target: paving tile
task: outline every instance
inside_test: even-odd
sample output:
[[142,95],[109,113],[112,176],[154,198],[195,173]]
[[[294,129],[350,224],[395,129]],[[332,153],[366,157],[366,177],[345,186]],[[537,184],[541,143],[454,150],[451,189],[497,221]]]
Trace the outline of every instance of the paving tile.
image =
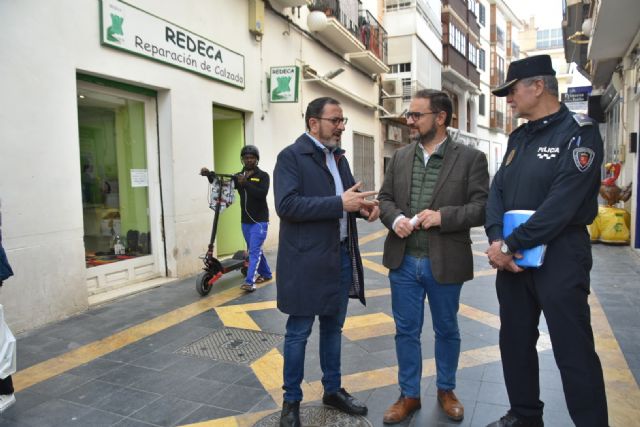
[[177,354],[158,352],[153,352],[131,361],[129,364],[133,365],[152,369],[157,370],[163,370],[181,360],[183,360],[183,357]]
[[178,425],[185,425],[221,418],[240,415],[243,413],[226,409],[210,406],[204,405],[179,421]]
[[25,423],[21,421],[16,421],[12,419],[8,418],[5,418],[4,415],[0,415],[0,427],[33,427],[35,426],[31,425]]
[[181,399],[204,404],[213,405],[216,400],[216,396],[227,389],[228,384],[213,380],[207,380],[199,378],[190,378],[189,380],[171,388],[172,395],[180,398]]
[[96,427],[107,427],[112,426],[117,423],[123,420],[125,418],[120,415],[95,409],[82,416],[75,420],[74,424],[79,426]]
[[0,417],[3,418],[15,420],[20,420],[24,413],[41,404],[52,399],[51,397],[43,395],[26,390],[16,393],[16,403],[1,414]]
[[480,402],[476,402],[470,422],[470,427],[486,427],[488,424],[498,420],[507,413],[509,409],[509,405],[502,405]]
[[69,402],[56,399],[48,401],[37,406],[26,412],[20,417],[20,421],[40,427],[55,427],[68,426],[72,425],[74,421],[86,415],[94,409]]
[[124,416],[129,416],[129,415],[161,397],[162,395],[129,388],[120,388],[120,389],[112,393],[92,406],[97,408]]
[[208,370],[198,375],[199,378],[214,380],[230,384],[232,384],[244,377],[253,371],[248,366],[241,365],[223,362],[219,362]]
[[57,397],[79,386],[88,382],[89,380],[85,378],[70,374],[62,374],[34,385],[29,388],[29,391],[52,397]]
[[112,393],[120,389],[119,386],[109,383],[97,380],[93,380],[66,393],[58,397],[61,399],[87,406],[95,406],[99,401],[108,397]]
[[241,378],[233,384],[244,386],[247,387],[255,388],[260,390],[264,390],[264,388],[262,384],[253,372],[252,372]]
[[153,373],[140,378],[130,384],[130,387],[136,389],[158,394],[163,395],[171,393],[173,389],[191,380],[189,378],[185,378],[170,372],[159,371],[153,371]]
[[130,418],[126,418],[121,421],[115,424],[114,423],[114,427],[147,427],[151,426],[155,427],[159,425],[155,424],[147,423]]
[[236,411],[245,412],[252,408],[256,403],[264,398],[267,394],[265,391],[237,385],[230,385],[226,388],[225,388],[223,393],[218,393],[210,400],[210,405],[219,407]]
[[124,365],[115,369],[114,369],[99,377],[98,378],[99,380],[122,386],[127,386],[143,379],[151,375],[158,375],[157,371],[151,369],[129,365]]
[[196,376],[212,368],[212,367],[219,362],[216,361],[184,355],[179,357],[177,361],[171,365],[167,366],[162,372],[170,373],[185,378]]
[[164,396],[139,410],[128,417],[141,421],[162,426],[171,426],[175,425],[182,419],[201,407],[201,405],[172,397]]
[[71,374],[89,379],[93,379],[103,375],[108,372],[123,365],[122,363],[99,358],[92,361],[82,365],[67,372]]
[[497,405],[508,405],[509,403],[508,397],[505,386],[502,384],[486,382],[482,382],[480,386],[476,400],[479,402]]

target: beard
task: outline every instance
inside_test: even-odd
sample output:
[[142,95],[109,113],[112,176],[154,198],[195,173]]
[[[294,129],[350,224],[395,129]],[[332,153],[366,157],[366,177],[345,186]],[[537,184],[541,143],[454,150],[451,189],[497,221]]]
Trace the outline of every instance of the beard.
[[415,130],[419,133],[417,135],[413,137],[413,140],[421,144],[425,144],[431,142],[434,138],[437,132],[437,130],[435,126],[428,131],[422,134],[417,129]]

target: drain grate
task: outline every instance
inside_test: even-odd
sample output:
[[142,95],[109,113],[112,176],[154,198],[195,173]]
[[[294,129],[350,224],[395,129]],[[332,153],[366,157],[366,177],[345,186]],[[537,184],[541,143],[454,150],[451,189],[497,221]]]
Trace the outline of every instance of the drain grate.
[[281,335],[252,330],[225,327],[214,332],[200,339],[177,350],[176,353],[188,354],[188,355],[216,360],[233,362],[247,365],[253,362],[273,348],[285,338]]
[[[304,405],[300,407],[300,414],[301,424],[307,427],[372,427],[371,421],[361,416],[353,416],[329,407],[323,406],[310,406]],[[263,418],[253,425],[253,427],[275,427],[279,426],[280,416],[280,410]]]

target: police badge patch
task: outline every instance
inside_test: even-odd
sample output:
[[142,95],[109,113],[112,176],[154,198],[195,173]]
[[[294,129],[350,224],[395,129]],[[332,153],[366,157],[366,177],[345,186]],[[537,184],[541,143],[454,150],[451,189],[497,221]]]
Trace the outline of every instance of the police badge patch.
[[576,166],[581,173],[589,169],[595,157],[595,153],[592,149],[584,147],[578,147],[573,150],[573,159]]

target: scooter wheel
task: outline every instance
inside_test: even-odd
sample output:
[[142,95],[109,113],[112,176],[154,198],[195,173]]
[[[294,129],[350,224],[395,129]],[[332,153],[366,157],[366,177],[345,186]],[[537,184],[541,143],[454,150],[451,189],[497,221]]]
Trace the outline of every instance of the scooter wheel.
[[246,267],[242,267],[240,270],[241,274],[245,277],[246,277],[248,272],[248,268]]
[[198,293],[202,296],[208,295],[212,287],[209,282],[213,276],[207,271],[204,271],[197,275],[196,282],[196,289]]

